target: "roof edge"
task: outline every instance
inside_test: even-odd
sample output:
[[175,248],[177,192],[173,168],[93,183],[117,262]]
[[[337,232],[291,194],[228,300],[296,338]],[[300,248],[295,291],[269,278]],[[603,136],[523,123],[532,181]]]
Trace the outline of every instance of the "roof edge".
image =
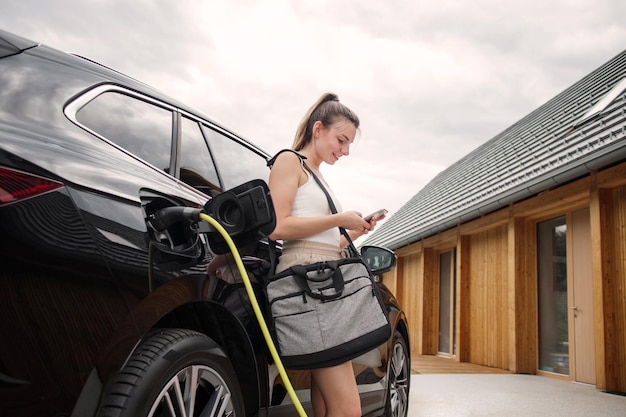
[[[436,225],[432,225],[412,231],[410,236],[381,243],[390,249],[395,250],[442,232],[508,206],[513,203],[535,196],[556,186],[562,185],[587,175],[594,171],[626,160],[626,146],[623,140],[616,142],[592,155],[582,158],[575,163],[571,163],[551,172],[547,175],[539,176],[532,181],[510,189],[503,193],[474,206],[461,211],[446,218],[438,221]],[[375,237],[371,241],[365,240],[364,245],[377,245]]]

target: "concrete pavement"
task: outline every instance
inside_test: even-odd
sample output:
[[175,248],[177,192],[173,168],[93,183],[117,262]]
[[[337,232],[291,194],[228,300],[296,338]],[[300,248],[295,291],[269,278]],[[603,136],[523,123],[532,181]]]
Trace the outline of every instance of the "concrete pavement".
[[408,417],[547,417],[626,417],[626,396],[606,393],[598,390],[593,386],[558,380],[543,376],[512,374],[460,374],[411,374],[411,384]]

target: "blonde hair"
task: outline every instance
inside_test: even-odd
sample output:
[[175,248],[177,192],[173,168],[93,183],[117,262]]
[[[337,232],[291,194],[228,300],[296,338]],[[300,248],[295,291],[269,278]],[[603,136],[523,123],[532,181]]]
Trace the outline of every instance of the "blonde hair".
[[352,123],[358,130],[360,123],[358,116],[346,106],[340,103],[337,95],[329,92],[322,95],[307,112],[299,124],[296,133],[292,147],[293,150],[298,151],[302,150],[312,139],[313,127],[316,121],[320,121],[323,125],[327,127],[331,125],[339,119],[345,119]]

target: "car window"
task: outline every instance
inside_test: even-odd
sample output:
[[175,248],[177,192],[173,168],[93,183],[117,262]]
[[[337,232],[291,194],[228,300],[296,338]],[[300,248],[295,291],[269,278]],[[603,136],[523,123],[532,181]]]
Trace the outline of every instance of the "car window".
[[182,117],[181,128],[181,147],[180,166],[180,179],[186,183],[192,186],[202,190],[211,195],[220,192],[219,180],[216,169],[213,162],[203,135],[198,123],[186,117]]
[[269,169],[263,156],[249,148],[243,144],[227,136],[207,127],[205,131],[212,151],[216,160],[225,189],[227,190],[253,179],[261,179],[267,182],[269,175]]
[[107,91],[97,96],[77,111],[76,118],[78,122],[140,158],[169,173],[172,137],[172,111],[163,108],[116,91]]

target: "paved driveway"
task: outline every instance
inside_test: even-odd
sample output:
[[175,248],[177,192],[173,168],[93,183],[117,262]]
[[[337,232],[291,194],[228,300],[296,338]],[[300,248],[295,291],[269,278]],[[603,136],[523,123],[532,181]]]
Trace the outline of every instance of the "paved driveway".
[[593,417],[597,416],[608,417],[626,417],[626,396],[604,393],[591,386],[532,375],[508,374],[439,374],[412,374],[408,417],[496,417]]

